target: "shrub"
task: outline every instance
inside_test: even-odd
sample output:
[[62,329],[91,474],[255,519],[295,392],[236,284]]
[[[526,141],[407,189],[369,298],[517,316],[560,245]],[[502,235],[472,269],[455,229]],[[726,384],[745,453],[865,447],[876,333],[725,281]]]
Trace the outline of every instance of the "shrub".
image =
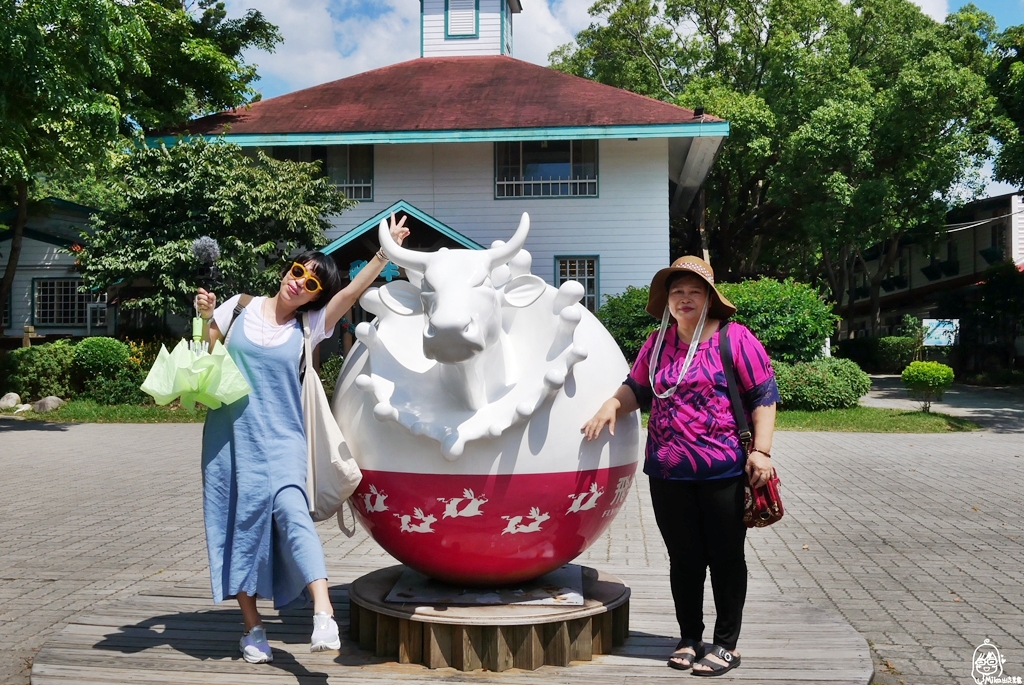
[[646,311],[649,290],[648,286],[640,288],[628,286],[624,292],[618,295],[606,296],[605,301],[597,312],[597,317],[617,342],[625,357],[632,363],[643,344],[652,332],[658,328],[660,322],[652,318]]
[[148,367],[144,367],[138,363],[130,360],[113,378],[105,376],[97,376],[86,381],[81,395],[100,404],[109,405],[141,405],[153,403],[153,399],[139,388],[145,379],[148,372]]
[[3,379],[0,383],[5,392],[11,391],[18,393],[25,402],[53,395],[68,399],[71,389],[70,378],[75,346],[67,340],[58,340],[54,342],[11,350],[4,357]]
[[786,409],[817,411],[852,407],[857,405],[858,400],[870,390],[870,378],[853,361],[837,358],[823,358],[817,360],[793,364],[773,363],[780,395],[780,405]]
[[913,362],[918,350],[918,342],[916,338],[907,336],[889,336],[877,339],[874,355],[875,359],[875,368],[882,373],[899,373]]
[[825,339],[832,335],[839,319],[817,291],[810,286],[788,279],[782,282],[766,278],[738,283],[718,284],[719,291],[737,307],[737,312],[733,319],[749,328],[762,343],[772,359],[788,363],[807,362],[821,357]]
[[321,363],[319,373],[327,397],[330,401],[333,397],[335,387],[344,359],[342,355],[333,355],[325,361]]
[[86,384],[98,378],[115,379],[122,370],[126,368],[129,361],[129,349],[126,344],[113,338],[105,337],[89,337],[76,344],[72,369],[72,379],[76,389],[84,389]]
[[928,362],[918,361],[910,364],[902,373],[902,380],[910,395],[921,402],[923,411],[928,412],[932,401],[941,400],[944,391],[952,385],[954,380],[954,373],[951,367],[938,362]]

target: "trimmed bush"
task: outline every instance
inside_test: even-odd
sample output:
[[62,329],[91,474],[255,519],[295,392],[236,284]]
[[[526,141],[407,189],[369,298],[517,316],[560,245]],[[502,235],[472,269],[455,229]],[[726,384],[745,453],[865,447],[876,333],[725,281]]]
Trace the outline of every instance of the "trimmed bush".
[[632,363],[643,344],[652,332],[657,329],[660,323],[651,317],[646,311],[649,289],[648,285],[641,288],[628,286],[624,292],[618,295],[606,296],[605,301],[595,315],[611,334],[620,347],[625,357]]
[[4,365],[0,382],[3,392],[17,392],[25,402],[36,400],[52,395],[67,399],[71,391],[71,369],[74,356],[75,346],[67,340],[58,340],[54,342],[11,350],[4,355]]
[[[813,288],[789,279],[783,282],[763,278],[755,281],[717,284],[722,294],[736,305],[738,310],[732,319],[748,327],[765,346],[772,359],[790,363],[820,358],[825,339],[832,335],[839,318],[832,313],[832,309]],[[620,295],[608,296],[596,315],[619,345],[631,363],[650,333],[658,328],[659,322],[645,312],[650,287],[637,288],[630,286]]]
[[823,358],[814,361],[791,364],[773,362],[780,395],[780,405],[785,409],[816,411],[845,408],[856,406],[860,397],[864,396],[870,389],[870,378],[853,361],[836,358]]
[[878,339],[875,351],[876,364],[879,371],[883,373],[901,373],[914,359],[918,349],[918,340],[908,336],[889,336]]
[[919,400],[922,404],[922,411],[929,412],[931,402],[941,400],[944,392],[954,383],[954,373],[952,368],[942,363],[917,361],[910,364],[902,373],[902,380],[912,398]]
[[93,400],[99,404],[110,405],[138,405],[153,404],[153,398],[142,391],[140,387],[147,375],[149,369],[130,359],[115,377],[97,376],[85,382],[81,396]]
[[782,282],[772,279],[763,278],[737,283],[718,283],[719,291],[738,308],[733,320],[747,326],[764,345],[772,359],[788,363],[807,362],[821,357],[825,340],[834,333],[839,318],[832,311],[831,307],[813,287],[788,279]]
[[129,361],[129,349],[126,344],[113,338],[105,337],[90,337],[79,342],[75,347],[74,358],[72,368],[72,378],[75,389],[84,389],[87,384],[99,378],[115,379],[122,370],[126,368]]

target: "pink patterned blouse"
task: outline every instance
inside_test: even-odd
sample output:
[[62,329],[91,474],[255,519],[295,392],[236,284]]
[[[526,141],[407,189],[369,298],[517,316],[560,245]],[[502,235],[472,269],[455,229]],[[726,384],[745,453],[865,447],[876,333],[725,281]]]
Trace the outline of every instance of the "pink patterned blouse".
[[[654,397],[649,421],[644,473],[653,477],[671,480],[697,480],[730,478],[742,475],[746,458],[740,443],[729,401],[727,383],[721,361],[718,332],[712,338],[699,344],[691,367],[675,394],[665,399]],[[760,406],[768,406],[780,400],[770,360],[763,346],[745,326],[733,322],[727,327],[738,385],[749,422],[751,410]],[[676,382],[690,345],[680,342],[674,328],[666,335],[655,376],[655,389],[663,393]],[[642,404],[653,396],[649,380],[649,362],[657,334],[655,330],[641,349],[626,382]]]

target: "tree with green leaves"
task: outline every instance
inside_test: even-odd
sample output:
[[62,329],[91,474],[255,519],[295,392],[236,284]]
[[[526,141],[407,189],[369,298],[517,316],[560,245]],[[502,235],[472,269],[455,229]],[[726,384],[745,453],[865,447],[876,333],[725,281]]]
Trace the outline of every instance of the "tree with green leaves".
[[938,24],[908,0],[706,0],[600,0],[590,10],[599,20],[551,55],[553,67],[689,107],[701,106],[730,122],[731,133],[707,180],[707,224],[716,271],[733,279],[763,272],[826,284],[837,304],[852,303],[853,272],[865,266],[864,251],[880,243],[885,247],[877,274],[870,274],[876,318],[879,286],[898,254],[899,242],[907,236],[930,236],[941,229],[943,217],[956,192],[973,179],[988,153],[988,129],[993,103],[985,82],[989,67],[983,33],[991,18],[969,7]]
[[1007,29],[993,38],[994,54],[997,61],[990,78],[990,84],[1000,106],[1000,115],[995,136],[1002,144],[994,166],[996,178],[1015,184],[1024,189],[1024,24]]
[[327,241],[324,232],[330,225],[327,217],[340,213],[353,205],[320,170],[319,164],[274,160],[261,152],[252,158],[237,145],[198,139],[179,142],[172,147],[138,147],[119,159],[115,171],[125,200],[116,211],[102,212],[94,222],[94,235],[77,256],[85,287],[104,290],[117,284],[119,305],[127,309],[181,313],[190,312],[196,287],[196,262],[190,251],[194,239],[208,235],[219,242],[221,254],[218,264],[223,280],[224,293],[268,294],[277,286],[280,270],[298,247],[319,247]]
[[196,4],[174,0],[24,0],[0,3],[0,208],[16,208],[6,269],[0,285],[0,303],[7,300],[15,276],[31,202],[48,177],[71,179],[84,170],[106,170],[110,156],[131,134],[183,122],[193,116],[247,103],[258,96],[251,84],[256,78],[255,68],[240,57],[247,48],[271,49],[280,39],[276,28],[252,10],[239,20],[227,19],[223,2],[201,0]]

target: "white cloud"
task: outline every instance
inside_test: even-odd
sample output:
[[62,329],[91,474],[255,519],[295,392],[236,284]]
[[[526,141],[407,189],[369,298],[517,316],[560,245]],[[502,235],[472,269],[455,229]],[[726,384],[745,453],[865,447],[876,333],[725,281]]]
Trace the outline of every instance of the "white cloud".
[[920,7],[925,14],[940,22],[944,21],[948,13],[948,0],[911,0]]
[[[263,81],[260,85],[266,96],[273,96],[414,58],[419,55],[419,2],[415,0],[390,0],[386,2],[370,0],[227,0],[229,16],[241,16],[249,8],[258,9],[272,23],[280,28],[284,41],[273,54],[254,51],[246,56],[247,60],[258,65]],[[574,35],[592,21],[586,11],[594,0],[523,0],[524,10],[514,18],[514,57],[546,66],[549,53],[559,46],[572,40]]]

